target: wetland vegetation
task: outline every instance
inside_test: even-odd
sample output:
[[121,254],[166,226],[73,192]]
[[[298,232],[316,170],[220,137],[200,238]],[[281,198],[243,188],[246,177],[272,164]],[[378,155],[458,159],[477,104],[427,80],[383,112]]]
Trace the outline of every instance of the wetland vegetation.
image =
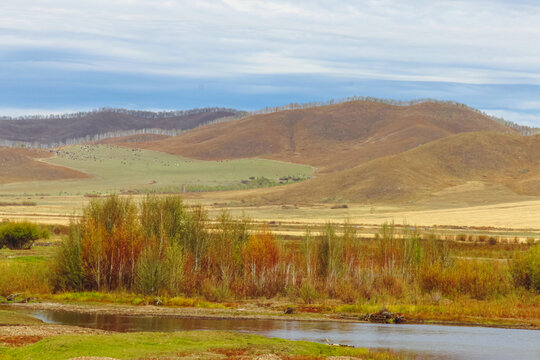
[[536,327],[540,326],[539,245],[498,238],[496,242],[461,241],[458,235],[453,241],[409,226],[396,227],[391,224],[383,225],[374,239],[362,238],[350,224],[339,228],[328,223],[320,232],[307,231],[301,238],[284,240],[266,228],[255,229],[247,218],[232,218],[226,211],[212,219],[202,206],[187,207],[180,197],[150,195],[138,204],[128,197],[95,198],[85,207],[81,221],[65,228],[62,240],[55,234],[59,247],[34,247],[26,256],[24,251],[2,250],[0,261],[3,275],[0,281],[0,296],[18,293],[63,302],[107,302],[131,304],[155,304],[158,297],[161,305],[234,309],[245,303],[268,304],[276,313],[290,306],[298,313],[320,313],[353,319],[360,315],[376,312],[384,306],[390,311],[403,314],[410,321],[446,321]]

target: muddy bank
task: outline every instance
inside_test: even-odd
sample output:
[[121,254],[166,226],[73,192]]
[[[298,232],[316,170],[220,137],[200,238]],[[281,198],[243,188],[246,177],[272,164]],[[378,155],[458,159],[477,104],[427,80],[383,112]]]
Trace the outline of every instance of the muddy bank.
[[[44,302],[40,303],[21,303],[8,305],[11,309],[56,311],[71,312],[85,314],[103,314],[136,317],[154,317],[195,319],[252,320],[308,321],[327,322],[358,323],[381,322],[370,319],[375,314],[339,314],[296,312],[289,314],[280,310],[276,310],[251,304],[247,304],[243,307],[232,309],[211,309],[191,307],[166,307],[150,305],[141,306],[110,304],[86,304],[82,305],[61,303]],[[534,323],[529,323],[525,320],[506,319],[507,323],[504,323],[505,319],[493,320],[484,322],[443,320],[435,319],[429,320],[404,317],[399,314],[392,314],[400,317],[399,323],[426,325],[470,326],[483,327],[513,329],[540,330],[540,326]],[[390,323],[398,323],[393,321]]]
[[65,325],[55,325],[46,324],[42,325],[18,325],[0,326],[0,336],[34,336],[43,338],[44,337],[71,334],[110,334],[111,332],[102,330],[82,327]]
[[20,347],[36,343],[44,338],[61,335],[107,334],[113,333],[111,332],[97,329],[93,329],[75,326],[61,325],[6,325],[4,326],[0,326],[0,345],[5,345],[11,347]]
[[209,319],[233,319],[237,320],[248,319],[310,321],[355,322],[364,322],[357,319],[349,318],[340,318],[335,314],[324,314],[302,313],[285,314],[284,312],[271,310],[258,307],[251,307],[232,309],[224,309],[186,308],[164,307],[149,305],[140,306],[128,305],[105,304],[101,305],[81,305],[47,302],[41,303],[20,303],[8,305],[12,309],[43,310],[48,310],[72,312],[88,314],[105,314],[125,316],[145,316],[168,317],[186,318]]

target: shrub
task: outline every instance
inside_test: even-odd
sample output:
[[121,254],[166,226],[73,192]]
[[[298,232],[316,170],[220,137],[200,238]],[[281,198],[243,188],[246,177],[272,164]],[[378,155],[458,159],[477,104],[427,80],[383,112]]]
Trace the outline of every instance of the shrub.
[[82,261],[86,284],[89,289],[104,289],[129,288],[133,285],[135,265],[144,245],[140,232],[140,226],[137,208],[132,199],[112,196],[105,199],[92,199],[88,206],[84,209],[81,226]]
[[7,296],[15,293],[44,294],[50,293],[52,289],[50,285],[52,283],[50,267],[48,263],[40,262],[31,263],[15,262],[0,262],[0,296]]
[[80,227],[76,224],[72,224],[70,227],[70,232],[68,238],[64,240],[56,255],[56,259],[54,271],[55,275],[55,290],[69,290],[82,291],[84,278],[82,264],[82,253],[80,233]]
[[540,292],[540,244],[537,244],[529,249],[525,254],[517,254],[511,264],[510,271],[515,285]]
[[8,247],[10,249],[30,249],[35,240],[39,239],[42,235],[37,225],[28,222],[14,223],[9,223],[9,222],[0,226],[0,248],[4,246]]
[[311,304],[312,303],[317,299],[319,298],[319,294],[314,286],[311,282],[312,281],[304,281],[299,291],[300,298],[307,304]]
[[135,281],[136,289],[141,293],[147,295],[156,295],[159,291],[165,287],[167,280],[166,272],[163,265],[163,262],[159,253],[158,249],[147,248],[143,251],[136,264]]

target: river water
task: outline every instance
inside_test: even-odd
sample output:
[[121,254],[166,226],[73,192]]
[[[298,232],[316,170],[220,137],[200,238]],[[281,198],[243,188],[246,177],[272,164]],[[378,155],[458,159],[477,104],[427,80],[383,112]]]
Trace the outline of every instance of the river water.
[[307,321],[269,320],[209,319],[165,317],[126,316],[104,314],[84,314],[64,311],[42,310],[25,310],[24,312],[39,318],[48,323],[82,326],[120,332],[145,331],[219,330],[229,330],[293,340],[303,340],[326,343],[326,339],[333,343],[347,344],[360,347],[389,349],[417,354],[420,358],[453,359],[540,359],[540,331],[479,327],[399,324],[401,325]]

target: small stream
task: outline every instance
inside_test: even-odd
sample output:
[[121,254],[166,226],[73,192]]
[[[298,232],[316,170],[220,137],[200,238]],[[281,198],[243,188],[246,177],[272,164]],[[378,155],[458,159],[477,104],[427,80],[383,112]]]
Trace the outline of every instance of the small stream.
[[121,332],[146,331],[219,330],[235,331],[294,340],[304,340],[324,343],[327,339],[333,343],[349,344],[356,347],[381,348],[414,353],[422,358],[451,359],[540,359],[540,331],[478,327],[426,325],[409,325],[405,324],[395,325],[308,321],[268,320],[205,319],[168,317],[125,316],[106,314],[86,314],[55,310],[22,310],[27,314],[32,315],[48,323],[81,326]]

